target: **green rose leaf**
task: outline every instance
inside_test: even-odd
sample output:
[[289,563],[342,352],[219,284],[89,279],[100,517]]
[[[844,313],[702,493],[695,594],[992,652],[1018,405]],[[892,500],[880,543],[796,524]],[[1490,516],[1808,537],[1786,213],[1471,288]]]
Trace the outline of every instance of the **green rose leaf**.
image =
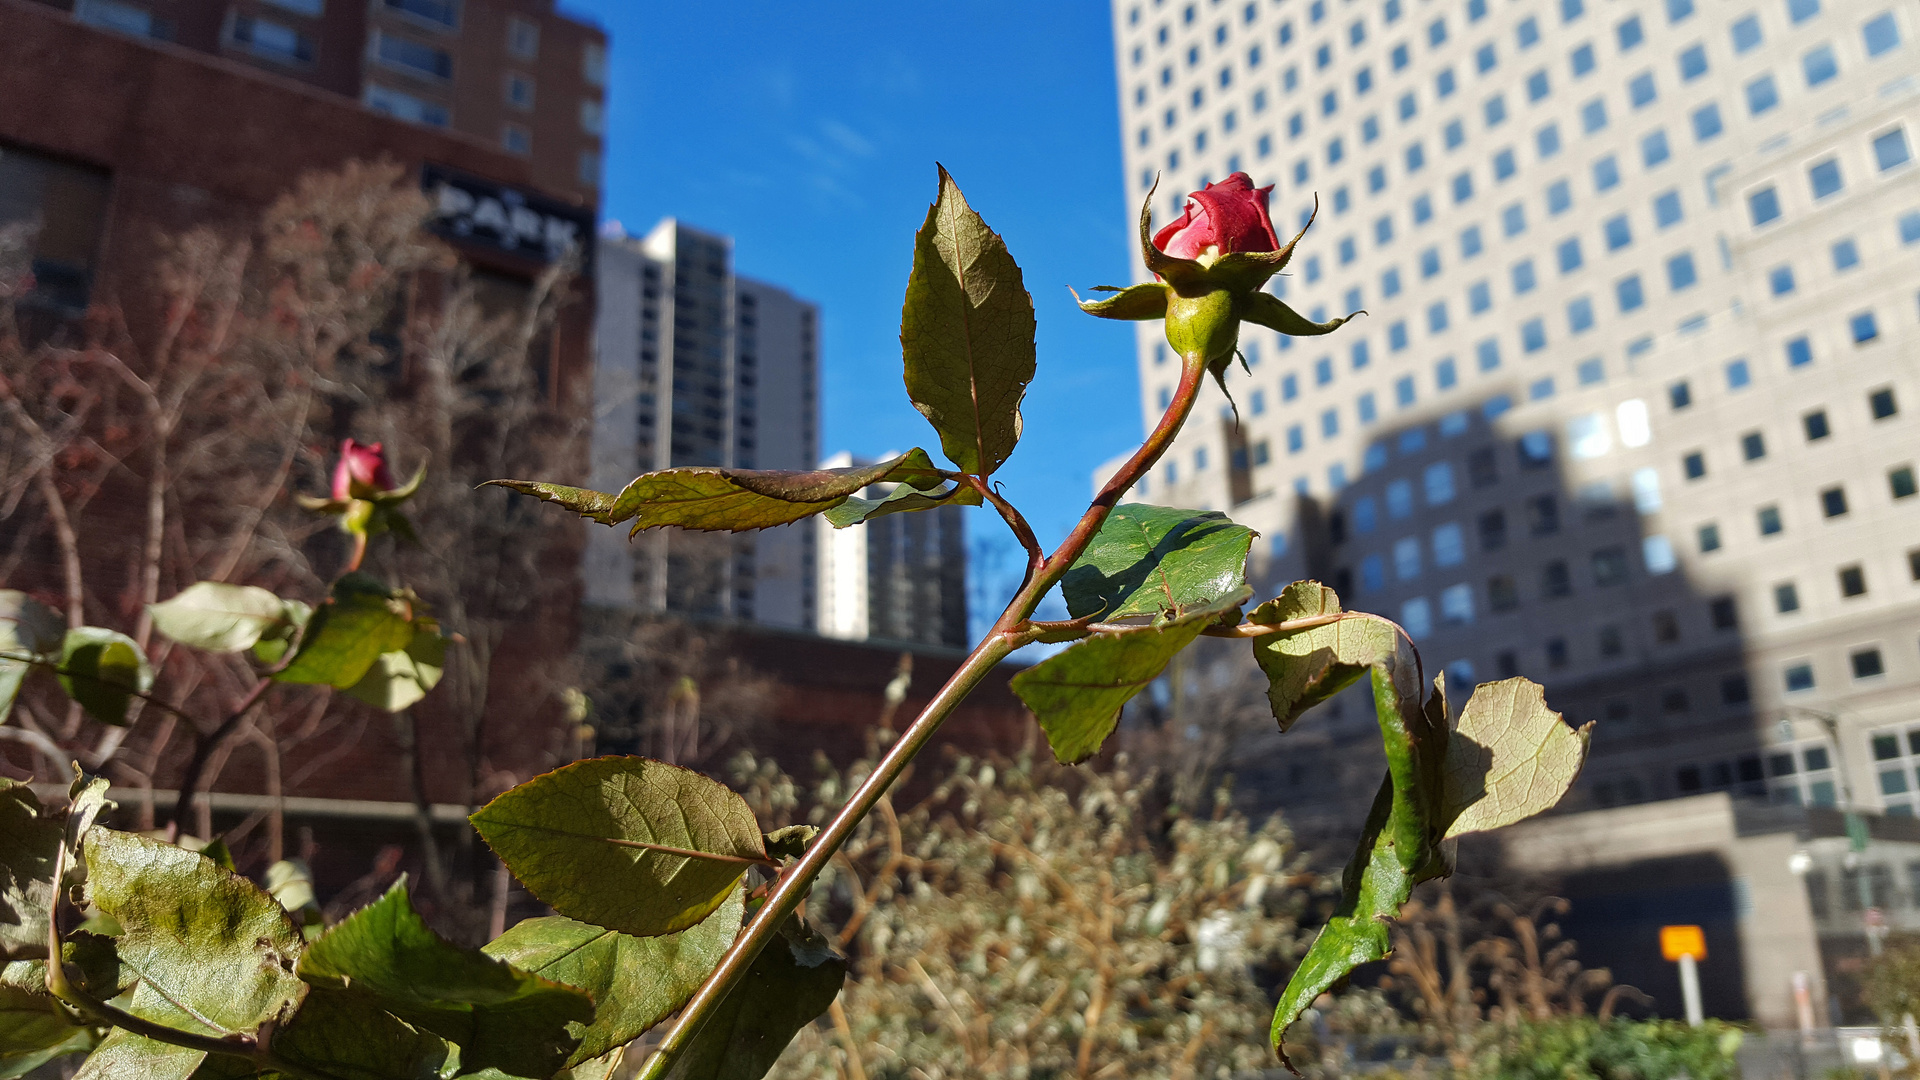
[[1096,291],[1111,292],[1116,294],[1103,300],[1083,301],[1075,295],[1076,302],[1083,311],[1098,317],[1117,320],[1140,321],[1164,318],[1167,314],[1169,287],[1159,280],[1123,288],[1104,286],[1095,287]]
[[68,695],[96,720],[114,726],[124,725],[129,704],[134,693],[144,694],[150,690],[154,675],[147,658],[131,637],[113,630],[88,626],[69,629],[64,637],[58,671],[59,682]]
[[798,824],[784,827],[764,835],[765,847],[770,856],[777,858],[799,858],[803,856],[807,847],[821,830],[814,825]]
[[251,1032],[297,1003],[305,989],[293,971],[304,942],[280,905],[246,879],[228,872],[201,855],[149,838],[99,828],[88,831],[84,844],[89,898],[124,929],[116,944],[124,973],[138,979],[127,1009],[139,1016],[183,1030],[222,1036]]
[[209,652],[228,653],[249,649],[287,617],[285,604],[277,595],[259,587],[200,581],[166,601],[148,606],[156,629],[176,642]]
[[1070,613],[1075,619],[1096,616],[1108,621],[1134,615],[1180,614],[1184,611],[1213,604],[1244,587],[1246,562],[1255,533],[1218,512],[1204,512],[1130,503],[1116,507],[1083,553],[1066,574],[1060,585]]
[[639,1036],[684,1005],[717,965],[740,931],[744,902],[737,888],[714,914],[684,931],[651,937],[636,937],[560,916],[524,920],[484,947],[484,952],[544,978],[582,989],[599,1005],[591,1023],[573,1028],[580,1042],[567,1064],[578,1068]]
[[984,476],[996,470],[1012,452],[1021,434],[1020,402],[1036,370],[1035,320],[1031,298],[1024,286],[1021,272],[1003,242],[968,205],[949,173],[940,167],[939,194],[916,238],[914,260],[903,308],[901,334],[908,396],[940,435],[943,451],[962,471]]
[[422,1080],[451,1073],[455,1058],[453,1046],[446,1040],[400,1020],[367,997],[353,992],[312,986],[292,1019],[273,1034],[272,1047],[276,1056],[320,1075],[345,1080]]
[[1390,657],[1370,666],[1375,711],[1389,767],[1343,879],[1342,896],[1334,912],[1290,978],[1277,1005],[1270,1032],[1273,1047],[1285,1063],[1284,1032],[1316,998],[1362,964],[1385,958],[1391,946],[1387,920],[1398,915],[1415,884],[1452,872],[1442,845],[1442,766],[1448,732],[1447,708],[1439,686],[1423,706],[1416,681],[1408,683],[1407,660],[1417,664],[1410,654],[1402,660]]
[[925,492],[906,484],[899,484],[890,492],[877,499],[850,496],[838,505],[826,511],[823,516],[835,528],[844,528],[890,514],[932,509],[945,505],[977,506],[982,504],[982,496],[974,488],[956,485],[941,491]]
[[1285,303],[1267,292],[1255,291],[1241,296],[1237,304],[1239,316],[1244,320],[1290,336],[1318,336],[1330,333],[1352,319],[1353,315],[1316,323],[1301,315]]
[[86,1058],[74,1080],[193,1080],[208,1056],[204,1051],[190,1049],[150,1039],[117,1028],[112,1030]]
[[21,954],[45,956],[48,936],[47,918],[54,892],[53,877],[54,866],[64,834],[64,826],[58,815],[49,815],[25,783],[0,779],[0,956]]
[[1252,593],[1245,586],[1207,606],[1195,608],[1178,617],[1127,629],[1096,633],[1013,677],[1012,687],[1038,719],[1058,762],[1074,764],[1096,754],[1116,726],[1121,708],[1159,675],[1171,660],[1209,625],[1234,612]]
[[828,1010],[844,983],[848,965],[822,936],[791,915],[780,927],[778,938],[769,942],[687,1046],[668,1075],[669,1080],[758,1080],[772,1067],[798,1031]]
[[360,680],[346,691],[349,695],[392,713],[401,711],[415,704],[436,686],[444,671],[447,639],[440,634],[437,622],[431,618],[415,619],[413,636],[404,649],[381,654]]
[[742,531],[782,525],[829,510],[872,483],[905,483],[918,492],[937,489],[943,478],[925,451],[917,448],[887,461],[860,467],[803,471],[782,471],[687,467],[642,474],[616,495],[531,481],[499,480],[489,482],[556,503],[597,522],[610,525],[633,520],[632,533],[665,525],[703,531]]
[[298,640],[308,624],[313,610],[311,606],[299,600],[283,599],[281,619],[266,631],[263,637],[252,646],[254,656],[261,664],[272,665],[278,663]]
[[0,654],[9,654],[0,657],[0,723],[5,723],[10,715],[12,704],[25,677],[32,665],[20,657],[49,658],[60,649],[66,629],[65,619],[19,590],[0,589]]
[[57,1057],[87,1049],[92,1043],[91,1033],[72,1023],[51,997],[12,986],[0,985],[0,1079],[22,1076]]
[[406,650],[415,632],[409,601],[370,576],[355,573],[342,576],[332,587],[330,598],[311,614],[293,659],[274,678],[285,683],[326,684],[345,691],[359,683],[383,654]]
[[1504,827],[1551,808],[1567,793],[1585,761],[1592,724],[1573,730],[1547,705],[1540,685],[1518,677],[1477,686],[1447,743],[1443,769],[1443,814],[1447,838]]
[[312,985],[361,994],[407,1023],[460,1044],[462,1069],[472,1071],[494,1067],[517,1076],[547,1076],[562,1066],[578,1043],[567,1025],[592,1021],[595,1007],[587,994],[515,968],[510,963],[449,943],[434,933],[414,910],[403,882],[395,884],[380,900],[360,910],[316,939],[299,959],[298,976]]
[[1254,658],[1269,679],[1269,702],[1283,732],[1305,712],[1349,687],[1376,664],[1389,664],[1404,684],[1404,693],[1417,696],[1419,668],[1410,643],[1394,624],[1378,617],[1356,613],[1343,614],[1335,591],[1311,580],[1290,584],[1278,597],[1255,608],[1248,616],[1250,622],[1267,625],[1303,621],[1328,620],[1321,624],[1289,632],[1266,634],[1253,639]]
[[746,802],[728,788],[691,770],[641,757],[605,757],[577,762],[537,777],[498,796],[469,818],[486,842],[535,896],[567,917],[641,937],[674,933],[702,921],[726,900],[750,864],[769,863],[757,822]]

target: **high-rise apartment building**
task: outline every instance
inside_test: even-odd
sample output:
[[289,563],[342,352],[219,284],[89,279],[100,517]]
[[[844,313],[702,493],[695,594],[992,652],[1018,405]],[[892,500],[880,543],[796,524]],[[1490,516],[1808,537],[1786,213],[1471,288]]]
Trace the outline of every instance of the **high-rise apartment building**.
[[[818,308],[781,288],[734,275],[731,239],[701,231],[669,218],[641,238],[604,234],[596,248],[597,324],[592,486],[615,492],[641,472],[684,466],[715,466],[754,469],[809,469],[818,459]],[[816,532],[804,523],[743,534],[650,531],[629,540],[625,529],[592,531],[587,554],[588,603],[811,629],[816,624]]]
[[[822,518],[814,519],[818,557],[818,632],[829,637],[933,645],[964,649],[968,644],[965,521],[963,507],[951,505],[919,512],[888,515],[838,530]],[[871,465],[875,462],[843,451],[822,462],[822,469]],[[868,489],[862,497],[881,498],[895,486],[881,483]]]
[[461,132],[530,160],[533,182],[546,191],[595,203],[600,184],[607,40],[601,30],[555,12],[550,0],[41,0],[87,25],[174,44],[357,99],[369,109],[425,126]]
[[[1224,510],[1268,536],[1268,576],[1326,578],[1355,606],[1397,618],[1458,687],[1518,673],[1540,680],[1571,719],[1601,721],[1577,802],[1609,806],[1719,789],[1780,799],[1912,814],[1920,787],[1920,503],[1914,483],[1920,460],[1920,274],[1920,12],[1882,0],[1117,0],[1113,8],[1128,192],[1139,200],[1159,175],[1155,222],[1176,214],[1186,192],[1242,169],[1266,186],[1282,238],[1320,213],[1274,293],[1314,319],[1370,311],[1329,337],[1288,339],[1251,327],[1241,337],[1250,372],[1229,377],[1239,420],[1215,389],[1136,498]],[[1137,335],[1144,415],[1156,418],[1179,374],[1154,323]],[[1351,714],[1318,739],[1369,739],[1372,718]],[[1372,786],[1308,768],[1300,780],[1347,789],[1363,805]]]

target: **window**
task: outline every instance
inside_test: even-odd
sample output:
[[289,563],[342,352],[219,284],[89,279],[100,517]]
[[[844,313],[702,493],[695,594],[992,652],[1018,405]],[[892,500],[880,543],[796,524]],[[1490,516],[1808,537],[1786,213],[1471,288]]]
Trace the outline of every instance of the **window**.
[[1437,301],[1429,306],[1427,310],[1427,319],[1430,333],[1437,334],[1446,330],[1449,325],[1449,318],[1445,301]]
[[1752,224],[1757,227],[1771,222],[1782,216],[1776,189],[1770,187],[1748,194],[1748,203]]
[[1430,603],[1423,597],[1417,597],[1404,602],[1401,609],[1399,622],[1406,630],[1409,636],[1417,640],[1426,636],[1432,631]]
[[1656,197],[1653,204],[1656,222],[1659,227],[1666,228],[1682,220],[1682,208],[1678,192],[1670,190]]
[[1729,391],[1744,389],[1751,383],[1750,367],[1744,359],[1730,361],[1725,367],[1725,372]]
[[[1876,648],[1869,648],[1851,652],[1849,659],[1854,679],[1865,679],[1880,676],[1885,673],[1884,661],[1880,650]],[[1904,777],[1900,790],[1905,791]],[[1895,772],[1896,777],[1903,775]]]
[[1616,285],[1616,294],[1620,311],[1624,314],[1639,309],[1644,303],[1644,288],[1638,274],[1621,279]]
[[[1542,567],[1542,595],[1549,598],[1567,597],[1572,594],[1571,576],[1568,566],[1563,560],[1554,560]],[[1550,656],[1552,651],[1550,641],[1549,646]]]
[[1523,351],[1530,353],[1544,349],[1546,345],[1546,336],[1543,319],[1535,318],[1523,323],[1521,327],[1521,335]]
[[1389,326],[1388,335],[1389,348],[1394,351],[1404,350],[1408,344],[1408,331],[1404,321],[1397,321]]
[[1420,252],[1419,263],[1423,278],[1429,278],[1437,275],[1441,269],[1441,261],[1437,247],[1430,247]]
[[1463,259],[1470,259],[1481,253],[1483,249],[1483,240],[1479,226],[1475,225],[1463,230],[1460,236],[1461,255]]
[[1616,158],[1612,155],[1608,155],[1594,162],[1593,169],[1594,184],[1597,192],[1604,192],[1618,185],[1620,181],[1620,176]]
[[1501,363],[1497,340],[1490,338],[1479,343],[1476,347],[1476,355],[1477,365],[1480,371],[1486,372],[1498,369]]
[[509,72],[505,80],[505,94],[507,105],[521,111],[529,111],[534,107],[535,84],[530,77],[517,73]]
[[1381,286],[1383,297],[1390,298],[1396,296],[1401,290],[1400,274],[1397,267],[1383,271]]
[[1549,78],[1547,72],[1543,69],[1528,75],[1525,83],[1529,102],[1537,102],[1549,96],[1550,92]]
[[1582,126],[1585,133],[1590,134],[1597,132],[1605,128],[1607,124],[1607,117],[1604,100],[1596,97],[1581,107]]
[[537,58],[539,47],[539,25],[519,17],[511,17],[509,21],[507,36],[507,49],[510,55],[518,59],[531,61]]
[[1668,392],[1671,408],[1677,411],[1687,408],[1692,404],[1691,397],[1690,384],[1683,380],[1670,385]]
[[1444,43],[1447,39],[1447,29],[1444,18],[1433,22],[1428,29],[1428,37],[1430,46],[1436,47]]
[[1525,260],[1512,266],[1512,277],[1513,287],[1516,294],[1524,294],[1531,291],[1536,286],[1536,277],[1532,260]]
[[[1474,615],[1474,605],[1471,587],[1463,583],[1443,589],[1439,596],[1442,622],[1453,625],[1462,625],[1472,623]],[[1456,683],[1463,681],[1471,682],[1470,667],[1464,680],[1456,679],[1456,665],[1448,665],[1449,680]]]
[[1470,312],[1474,314],[1480,314],[1490,309],[1491,305],[1491,293],[1489,283],[1483,280],[1471,284],[1468,289],[1468,299]]
[[1452,94],[1457,87],[1456,81],[1453,71],[1449,68],[1441,71],[1436,78],[1436,92],[1437,96],[1444,99]]
[[1896,128],[1872,139],[1877,166],[1883,172],[1905,164],[1911,160],[1911,152],[1903,128]]
[[1481,547],[1485,551],[1497,550],[1504,547],[1506,536],[1506,520],[1504,512],[1496,509],[1482,514],[1477,520],[1477,530]]
[[1584,262],[1579,241],[1577,237],[1565,240],[1557,246],[1556,255],[1559,268],[1563,274],[1572,272],[1580,268]]
[[1286,440],[1287,448],[1290,453],[1299,453],[1304,447],[1304,435],[1302,427],[1298,424],[1289,426],[1286,433]]
[[371,110],[414,123],[445,128],[450,122],[450,113],[444,106],[392,88],[369,82],[363,96],[363,103]]
[[1864,595],[1867,591],[1863,569],[1859,564],[1840,568],[1837,574],[1841,595],[1845,598],[1852,598]]
[[1717,524],[1707,524],[1699,527],[1697,533],[1699,549],[1704,554],[1719,550],[1722,546],[1721,536]]
[[1768,74],[1754,80],[1746,85],[1745,92],[1751,115],[1756,116],[1763,114],[1779,104],[1779,96],[1777,88],[1772,76]]
[[1777,507],[1769,505],[1758,509],[1756,513],[1757,525],[1759,534],[1763,536],[1777,535],[1783,531],[1782,520]]
[[1516,443],[1519,464],[1523,469],[1536,470],[1550,467],[1553,459],[1553,442],[1551,434],[1542,429],[1525,433]]
[[1502,210],[1502,226],[1504,235],[1510,237],[1518,235],[1524,232],[1526,227],[1523,205],[1519,203],[1515,203]]
[[444,27],[455,27],[458,23],[458,0],[383,0],[384,7],[389,11],[400,13]]
[[1758,460],[1765,457],[1766,453],[1764,437],[1761,432],[1755,431],[1743,435],[1741,439],[1743,458],[1748,461]]
[[1863,344],[1878,338],[1877,323],[1874,312],[1868,311],[1853,315],[1848,322],[1853,341],[1857,344]]
[[1791,21],[1796,24],[1806,21],[1818,15],[1821,9],[1820,0],[1787,0],[1788,11]]
[[1697,273],[1691,253],[1682,253],[1669,259],[1666,265],[1671,290],[1678,292],[1690,287],[1697,282]]
[[1503,181],[1513,176],[1517,170],[1517,166],[1513,150],[1509,148],[1497,152],[1493,159],[1493,164],[1496,180]]
[[1631,234],[1628,218],[1624,215],[1617,215],[1603,223],[1603,231],[1609,251],[1616,251],[1631,244]]
[[1920,488],[1916,488],[1915,470],[1910,466],[1902,466],[1889,470],[1887,475],[1891,497],[1895,500],[1913,497]]
[[1564,212],[1570,208],[1572,203],[1570,184],[1565,180],[1560,180],[1549,186],[1546,193],[1547,206],[1550,215],[1556,215]]
[[1844,183],[1837,158],[1830,158],[1810,166],[1808,171],[1809,181],[1815,199],[1825,198],[1842,190]]
[[1823,45],[1803,55],[1803,71],[1809,88],[1817,87],[1837,77],[1837,60],[1831,46]]
[[1707,472],[1703,453],[1696,451],[1684,455],[1682,462],[1684,476],[1689,480],[1699,479],[1705,476]]
[[1677,58],[1682,81],[1690,81],[1707,73],[1708,69],[1708,62],[1704,46],[1696,44],[1682,51]]
[[168,20],[156,18],[145,8],[112,0],[80,0],[73,8],[75,18],[82,23],[132,35],[168,39],[172,37],[172,28]]
[[1912,244],[1920,241],[1920,210],[1902,215],[1898,222],[1898,229],[1902,244]]
[[255,54],[282,61],[301,63],[310,62],[314,57],[313,41],[292,27],[278,22],[241,14],[234,14],[229,27],[231,42]]
[[1875,421],[1887,419],[1896,415],[1898,411],[1893,389],[1889,387],[1873,391],[1869,396],[1870,413]]
[[1561,148],[1561,139],[1557,124],[1550,123],[1539,130],[1536,134],[1536,146],[1539,156],[1543,159],[1547,159],[1558,153]]
[[1824,410],[1815,410],[1803,415],[1803,427],[1807,441],[1812,442],[1827,438],[1831,433],[1829,422]]
[[1697,141],[1702,142],[1710,140],[1723,132],[1724,127],[1717,104],[1710,103],[1694,111],[1691,115],[1692,126]]
[[1733,23],[1730,30],[1733,45],[1736,53],[1744,53],[1757,47],[1762,41],[1762,32],[1757,16],[1748,15]]
[[503,126],[502,135],[502,145],[509,152],[521,155],[529,155],[532,151],[531,141],[532,137],[531,132],[522,125],[509,123]]
[[1798,611],[1800,607],[1796,584],[1790,582],[1776,585],[1773,591],[1776,611],[1781,614],[1790,614]]
[[1897,23],[1892,12],[1888,11],[1868,21],[1862,28],[1863,40],[1869,57],[1878,57],[1898,47],[1901,41]]
[[1591,44],[1583,44],[1573,50],[1570,54],[1570,64],[1573,73],[1576,79],[1594,70],[1596,60]]
[[1644,107],[1656,100],[1657,95],[1654,78],[1651,72],[1644,72],[1629,81],[1628,88],[1630,101],[1634,108]]
[[1789,294],[1795,290],[1795,279],[1791,266],[1783,265],[1774,268],[1767,273],[1770,292],[1774,297]]
[[1595,584],[1602,587],[1620,584],[1626,581],[1628,574],[1628,566],[1625,549],[1616,546],[1593,551],[1591,558]]
[[1476,51],[1475,56],[1477,70],[1482,74],[1491,70],[1497,65],[1496,51],[1492,43],[1481,45]]
[[1823,517],[1830,518],[1847,515],[1848,511],[1848,504],[1843,485],[1823,490],[1820,494]]
[[1815,684],[1813,671],[1810,664],[1801,663],[1785,667],[1784,672],[1784,681],[1787,691],[1792,692],[1811,690]]
[[1836,272],[1843,272],[1858,266],[1860,259],[1855,241],[1851,238],[1846,238],[1833,244],[1831,252]]
[[1575,335],[1591,328],[1595,320],[1590,297],[1581,297],[1569,302],[1567,308],[1570,330]]
[[1325,438],[1332,438],[1337,436],[1339,432],[1339,421],[1337,409],[1330,408],[1323,411],[1320,418],[1320,427]]
[[1656,130],[1643,138],[1641,144],[1644,165],[1649,169],[1668,160],[1670,156],[1669,144],[1664,130]]
[[405,38],[398,37],[376,29],[375,55],[382,62],[409,72],[446,80],[452,78],[452,56],[447,51]]
[[1790,368],[1804,367],[1812,362],[1812,357],[1809,339],[1804,336],[1800,336],[1789,340],[1785,344],[1785,349],[1787,361]]
[[1618,25],[1616,33],[1621,51],[1627,51],[1641,44],[1644,39],[1643,28],[1637,15],[1625,20]]

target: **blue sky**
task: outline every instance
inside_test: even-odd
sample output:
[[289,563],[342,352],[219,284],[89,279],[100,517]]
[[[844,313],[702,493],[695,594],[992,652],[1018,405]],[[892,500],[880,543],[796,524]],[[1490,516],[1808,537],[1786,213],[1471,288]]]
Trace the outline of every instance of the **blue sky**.
[[[1066,286],[1130,283],[1109,9],[1097,0],[1050,3],[659,4],[612,0],[565,0],[564,9],[600,22],[612,36],[607,171],[602,214],[640,232],[665,215],[735,237],[737,271],[787,287],[823,307],[823,450],[867,454],[924,444],[938,456],[938,440],[904,396],[897,328],[914,235],[936,190],[936,161],[946,164],[972,204],[1004,238],[1022,267],[1038,313],[1039,370],[1025,403],[1025,439],[998,477],[1048,546],[1062,537],[1086,504],[1090,469],[1138,442],[1142,433],[1130,326],[1093,319],[1074,310]],[[1006,533],[996,519],[975,511],[975,532]],[[1010,551],[1002,567],[1018,573]]]

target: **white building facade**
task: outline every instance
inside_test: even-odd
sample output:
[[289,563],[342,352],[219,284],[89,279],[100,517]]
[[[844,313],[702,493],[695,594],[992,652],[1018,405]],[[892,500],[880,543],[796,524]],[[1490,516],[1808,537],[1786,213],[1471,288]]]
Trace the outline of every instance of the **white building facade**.
[[[592,487],[617,492],[639,473],[682,466],[807,470],[818,457],[818,308],[779,287],[734,275],[731,240],[665,218],[643,238],[605,235],[596,247],[596,357]],[[817,622],[815,532],[804,524],[737,535],[651,531],[629,540],[626,528],[591,528],[586,566],[588,604],[746,621],[807,630]]]
[[[1185,193],[1239,169],[1272,186],[1276,231],[1288,237],[1319,202],[1319,217],[1272,291],[1312,319],[1369,311],[1327,338],[1288,339],[1247,327],[1230,387],[1239,415],[1211,385],[1177,443],[1133,498],[1225,511],[1263,533],[1267,578],[1322,577],[1355,606],[1397,618],[1458,687],[1518,673],[1540,680],[1571,719],[1601,721],[1579,799],[1610,806],[1715,791],[1911,815],[1920,796],[1920,423],[1920,8],[1887,0],[1116,0],[1113,10],[1128,193],[1135,208],[1159,175],[1155,227],[1177,214]],[[1144,419],[1156,420],[1179,374],[1155,322],[1136,337]],[[1347,716],[1327,739],[1371,739],[1371,717]]]
[[[818,553],[818,632],[825,636],[853,640],[876,640],[964,649],[969,645],[966,580],[967,563],[964,508],[954,505],[910,513],[896,513],[837,530],[822,517],[812,519]],[[865,460],[842,450],[821,463],[822,469],[870,465],[895,455]],[[880,498],[895,486],[880,483],[865,490],[862,497]]]

